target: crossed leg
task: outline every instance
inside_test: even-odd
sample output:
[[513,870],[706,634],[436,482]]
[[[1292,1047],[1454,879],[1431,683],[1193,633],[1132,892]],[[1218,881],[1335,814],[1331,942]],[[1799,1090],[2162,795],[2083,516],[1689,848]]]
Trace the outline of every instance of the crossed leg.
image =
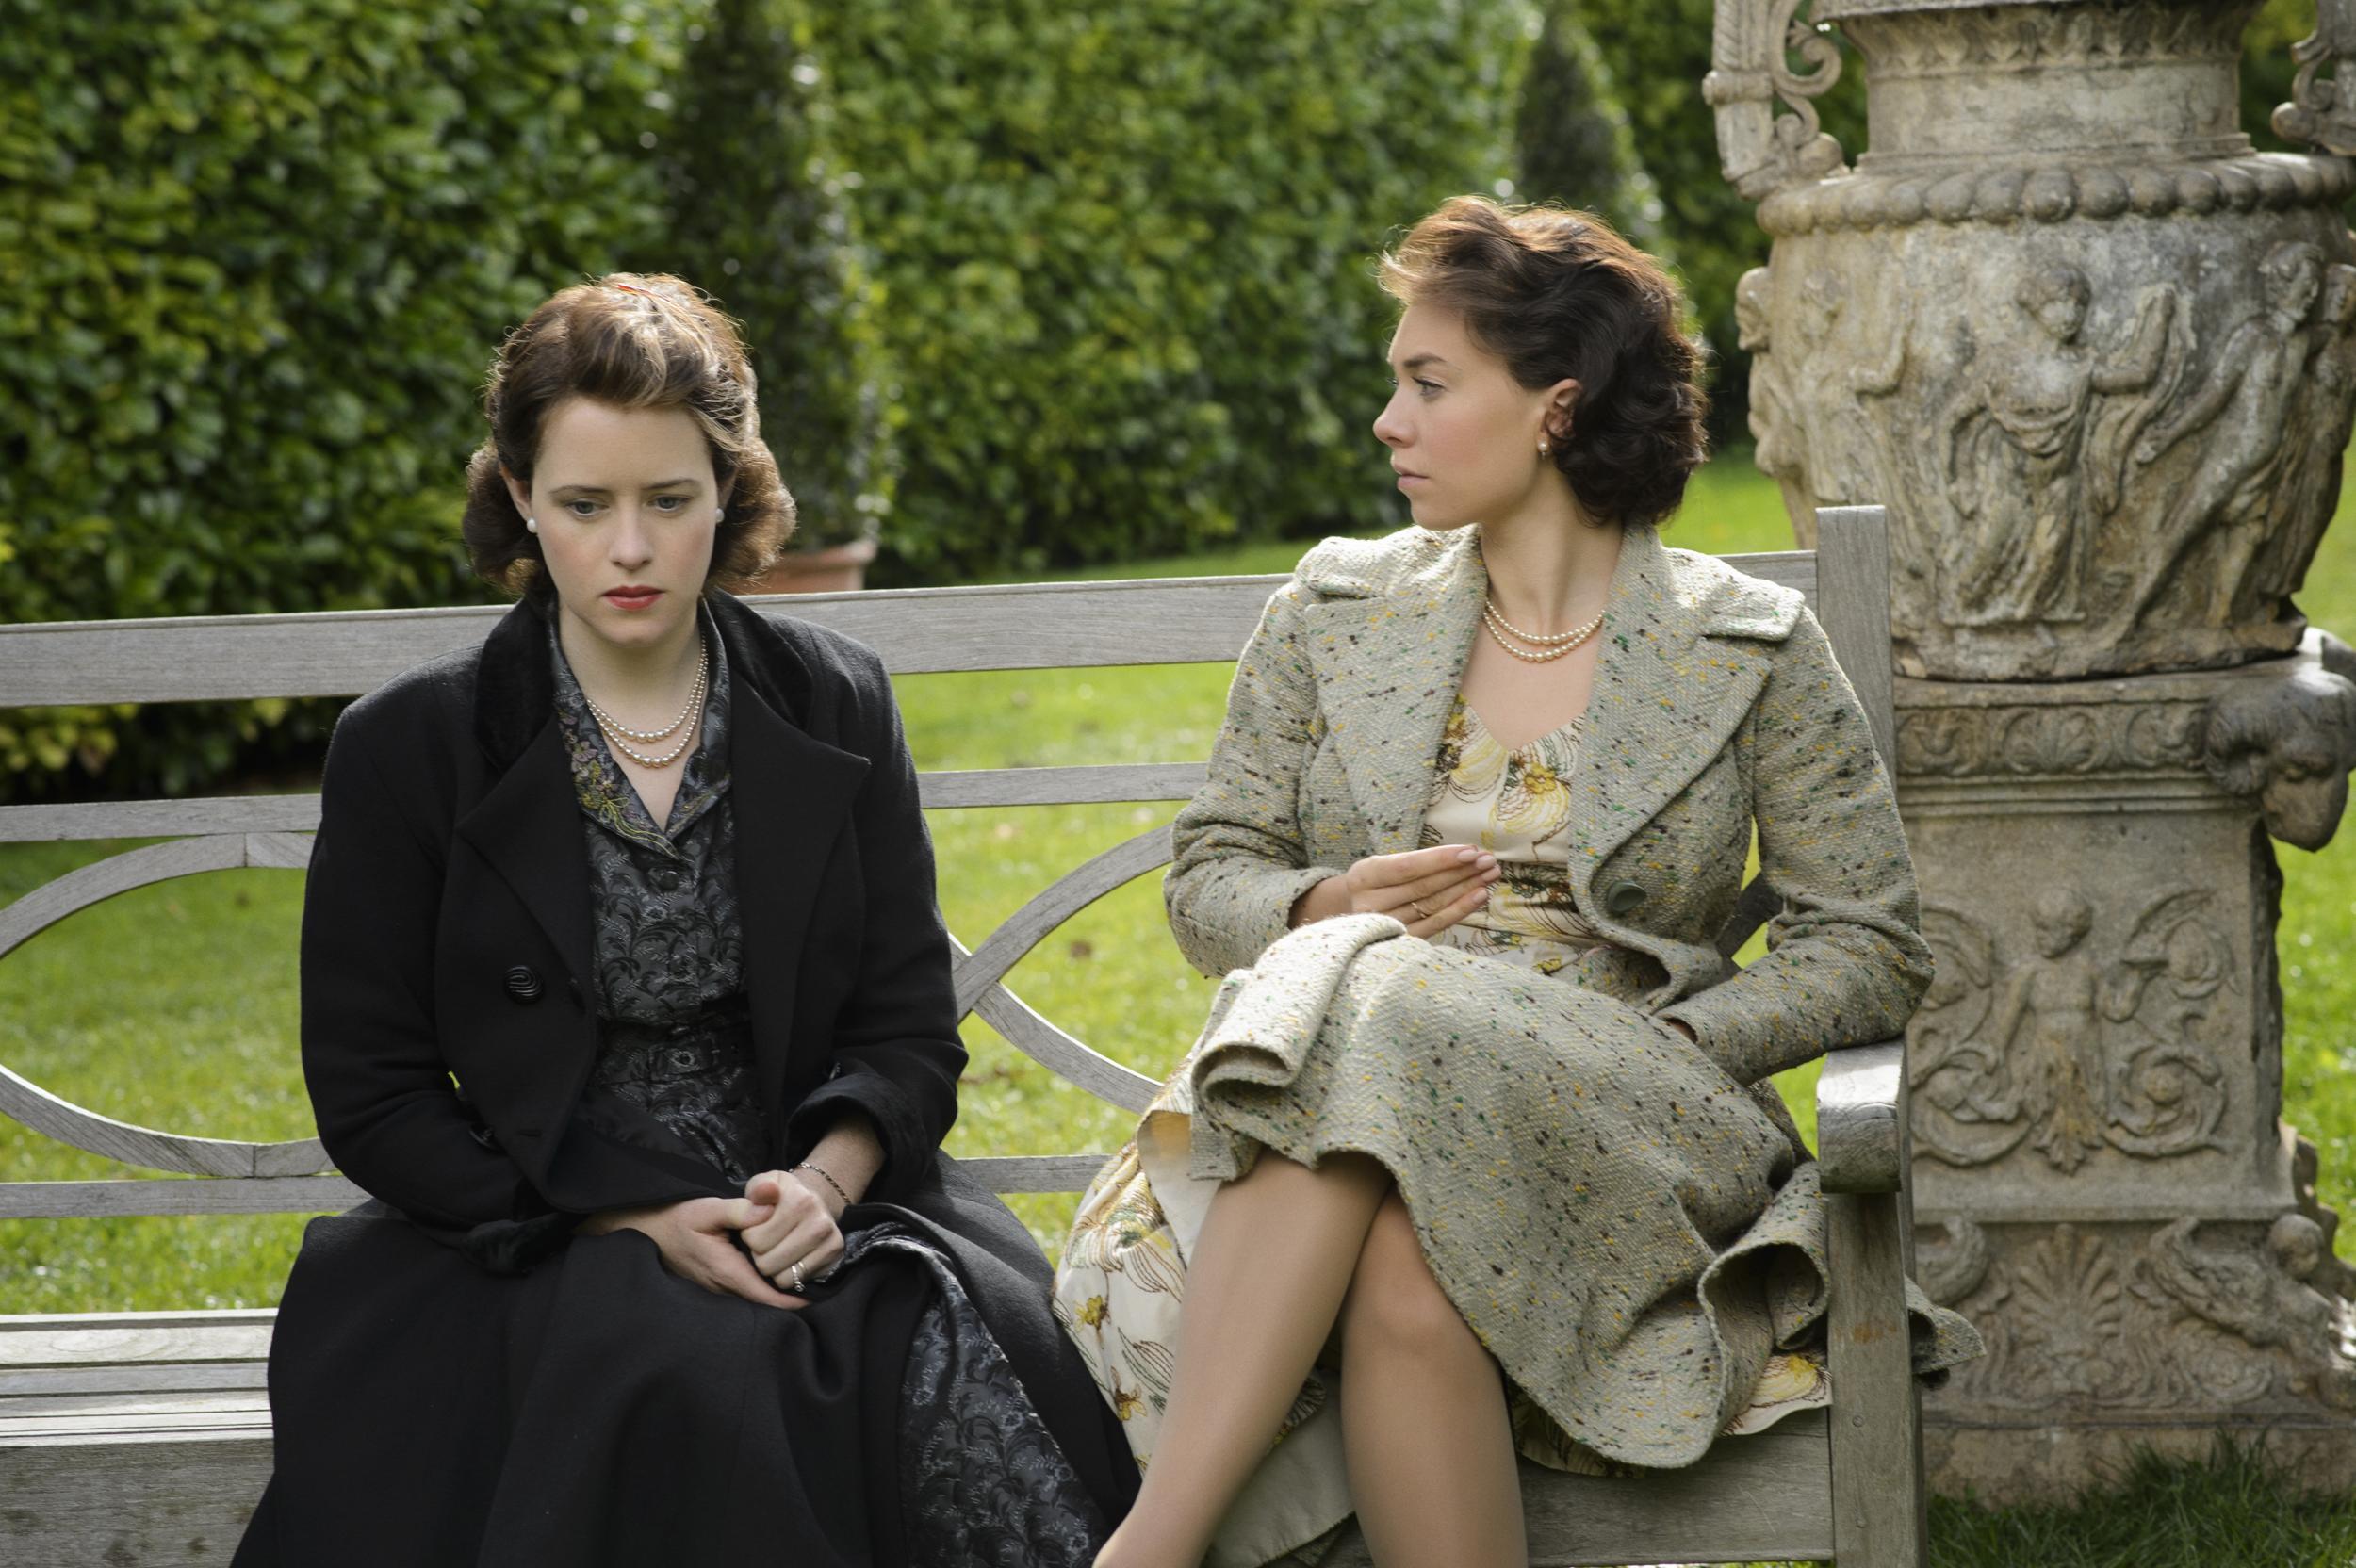
[[1214,1200],[1189,1262],[1170,1397],[1138,1500],[1096,1561],[1099,1568],[1197,1568],[1223,1514],[1263,1455],[1297,1391],[1337,1322],[1343,1335],[1344,1439],[1352,1494],[1370,1548],[1382,1568],[1522,1568],[1527,1563],[1517,1481],[1501,1380],[1495,1364],[1431,1276],[1406,1212],[1382,1165],[1366,1156],[1334,1155],[1315,1170],[1264,1151],[1250,1176],[1224,1185]]

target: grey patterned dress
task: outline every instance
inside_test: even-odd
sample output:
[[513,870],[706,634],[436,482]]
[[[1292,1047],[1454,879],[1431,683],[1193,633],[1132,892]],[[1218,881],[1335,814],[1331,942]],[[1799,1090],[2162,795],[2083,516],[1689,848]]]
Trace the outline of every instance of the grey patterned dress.
[[[594,907],[594,978],[599,1049],[579,1116],[609,1136],[706,1161],[738,1187],[768,1164],[768,1141],[756,1097],[730,795],[727,650],[705,608],[698,618],[712,662],[699,743],[687,760],[665,824],[658,827],[607,744],[550,624],[557,710],[582,813]],[[920,1260],[933,1295],[917,1318],[902,1390],[897,1478],[913,1564],[1076,1568],[1091,1563],[1107,1528],[1099,1510],[1039,1416],[946,1256],[904,1226],[846,1216],[843,1272],[895,1254]]]
[[615,1115],[614,1101],[645,1112],[679,1152],[701,1157],[739,1186],[762,1167],[765,1141],[755,1097],[735,862],[734,818],[729,807],[728,684],[725,647],[707,626],[705,641],[713,660],[699,743],[687,760],[665,824],[659,828],[608,746],[550,625],[556,707],[581,810],[595,914],[593,964],[599,1046],[582,1112],[602,1131],[629,1142],[655,1135],[641,1118]]

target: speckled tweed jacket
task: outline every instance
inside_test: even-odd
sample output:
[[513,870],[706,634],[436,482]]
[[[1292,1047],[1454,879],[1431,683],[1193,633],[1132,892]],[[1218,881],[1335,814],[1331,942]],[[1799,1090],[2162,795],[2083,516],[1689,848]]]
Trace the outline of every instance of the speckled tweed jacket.
[[[1612,574],[1567,835],[1572,890],[1581,914],[1640,969],[1640,1006],[1685,1022],[1734,1078],[1748,1084],[1831,1050],[1900,1034],[1933,974],[1903,828],[1862,709],[1801,595],[1695,552],[1663,547],[1652,527],[1628,527]],[[1282,934],[1299,895],[1362,857],[1415,848],[1438,743],[1477,627],[1487,581],[1474,529],[1441,534],[1413,527],[1377,541],[1329,540],[1311,551],[1272,598],[1239,662],[1205,785],[1179,815],[1166,894],[1173,933],[1189,961],[1212,975],[1249,966]],[[1736,973],[1713,941],[1738,901],[1754,818],[1763,874],[1784,903],[1766,929],[1767,956]]]

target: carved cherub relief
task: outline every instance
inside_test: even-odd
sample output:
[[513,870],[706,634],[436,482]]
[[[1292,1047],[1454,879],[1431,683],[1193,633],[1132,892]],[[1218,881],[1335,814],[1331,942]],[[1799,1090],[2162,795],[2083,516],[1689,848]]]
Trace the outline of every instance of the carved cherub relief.
[[[2346,1408],[2356,1396],[2356,1380],[2342,1348],[2343,1308],[2308,1282],[2323,1259],[2321,1228],[2304,1215],[2281,1215],[2270,1227],[2263,1252],[2201,1247],[2195,1239],[2200,1221],[2192,1217],[2176,1220],[2155,1233],[2135,1263],[2135,1294],[2152,1304],[2171,1306],[2179,1313],[2222,1330],[2253,1348],[2281,1347],[2292,1352],[2299,1381],[2324,1401]],[[2266,1392],[2263,1387],[2210,1390],[2248,1397]],[[2229,1363],[2224,1367],[2250,1381],[2252,1366]],[[2198,1373],[2205,1364],[2196,1359],[2190,1364]]]
[[2144,290],[2125,338],[2106,352],[2083,341],[2093,298],[2091,284],[2076,267],[2058,265],[2031,270],[2017,285],[2012,303],[2035,330],[2004,332],[1934,424],[1944,492],[1960,522],[1940,562],[1941,612],[1953,625],[2024,624],[2037,628],[2086,619],[2084,595],[2096,518],[2116,510],[2123,482],[2126,452],[2181,380],[2185,351],[2181,291],[2168,285]]
[[1916,1080],[1914,1134],[1920,1152],[1958,1168],[1988,1164],[2026,1141],[2054,1168],[2071,1174],[2105,1146],[2137,1157],[2164,1157],[2217,1146],[2229,1088],[2213,1049],[2200,1037],[2216,992],[2238,986],[2230,947],[2210,918],[2210,892],[2186,889],[2151,903],[2107,962],[2095,952],[2093,906],[2072,890],[2049,887],[2030,906],[2030,951],[2004,960],[1985,927],[1954,910],[1926,906],[1923,928],[1938,955],[1937,976],[1912,1028]]
[[2135,459],[2149,466],[2196,431],[2210,432],[2181,492],[2144,551],[2145,566],[2124,606],[2125,620],[2137,623],[2150,612],[2190,550],[2214,536],[2219,543],[2203,608],[2210,625],[2225,625],[2278,511],[2277,493],[2301,444],[2294,434],[2308,359],[2307,319],[2318,295],[2324,254],[2311,242],[2294,241],[2276,246],[2260,265],[2265,309],[2233,330],[2211,368],[2207,385],[2135,446]]

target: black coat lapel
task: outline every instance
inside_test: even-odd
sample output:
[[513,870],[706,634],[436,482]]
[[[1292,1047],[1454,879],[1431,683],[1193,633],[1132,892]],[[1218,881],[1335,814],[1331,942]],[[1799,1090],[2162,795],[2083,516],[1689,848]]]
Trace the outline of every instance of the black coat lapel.
[[[832,1041],[793,1037],[801,968],[805,955],[826,947],[811,941],[811,929],[829,859],[870,769],[868,760],[813,736],[807,674],[792,651],[754,611],[725,596],[713,596],[713,614],[727,645],[730,670],[731,781],[746,983],[765,1110],[777,1111],[791,1055],[827,1051]],[[848,976],[837,989],[850,991]]]
[[496,779],[481,800],[459,820],[457,830],[508,883],[559,953],[583,995],[589,994],[593,944],[590,886],[570,768],[554,711],[554,683],[547,643],[548,622],[529,599],[505,614],[484,643],[476,682],[475,732]]

